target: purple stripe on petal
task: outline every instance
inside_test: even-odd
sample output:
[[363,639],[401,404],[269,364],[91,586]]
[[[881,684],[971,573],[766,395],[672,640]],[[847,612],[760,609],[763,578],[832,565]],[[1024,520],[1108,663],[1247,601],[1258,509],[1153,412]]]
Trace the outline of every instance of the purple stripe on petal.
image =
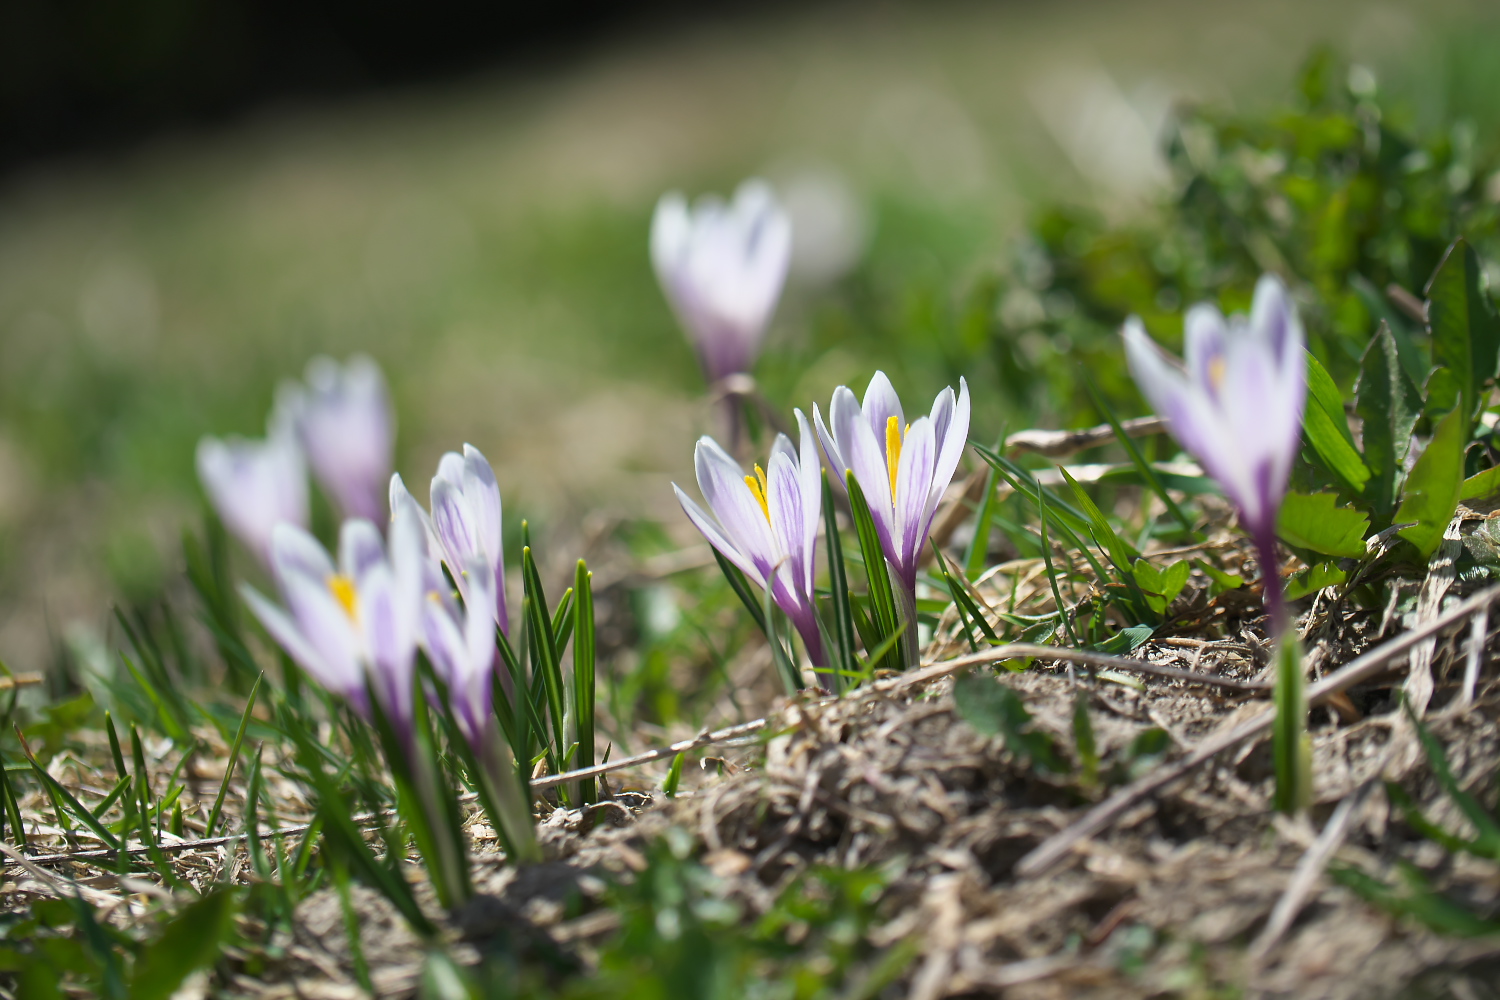
[[886,552],[893,552],[894,512],[883,437],[877,440],[859,408],[853,405],[852,392],[842,396],[836,392],[833,404],[834,433],[855,477],[866,497],[878,535]]
[[967,444],[970,421],[971,405],[966,380],[961,377],[958,397],[950,409],[945,403],[953,398],[951,387],[943,391],[934,405],[932,421],[937,452],[931,487],[927,500],[922,532],[925,536],[938,505],[952,480]]
[[1211,398],[1219,398],[1219,381],[1227,375],[1227,329],[1225,319],[1216,307],[1209,304],[1198,304],[1188,310],[1184,323],[1185,363],[1193,381],[1202,387]]
[[778,550],[765,512],[745,482],[742,468],[709,437],[701,438],[695,451],[695,464],[700,490],[724,533],[741,553],[759,567],[759,574],[763,577],[779,558]]
[[[341,670],[328,663],[314,646],[308,642],[290,616],[247,584],[241,584],[240,593],[252,612],[278,645],[315,680],[326,689],[341,695],[346,695],[351,678],[347,670]],[[359,675],[356,669],[352,678],[357,683]]]
[[777,551],[786,561],[782,574],[790,585],[804,592],[808,590],[804,582],[809,573],[806,558],[803,500],[796,462],[784,453],[772,455],[767,476],[767,499],[773,535],[777,544]]
[[303,578],[293,577],[288,582],[285,592],[287,609],[299,632],[327,669],[327,678],[324,683],[330,690],[347,695],[352,689],[362,687],[361,642],[354,623],[326,586]]
[[801,526],[802,552],[805,577],[801,582],[807,592],[812,594],[814,582],[817,534],[822,508],[822,470],[819,462],[817,438],[809,427],[807,419],[799,408],[793,411],[799,427],[800,451],[798,462],[799,487],[802,494],[803,522]]
[[358,581],[375,566],[385,561],[384,542],[380,532],[372,522],[362,518],[352,518],[345,521],[341,527],[339,542],[339,570],[352,580]]

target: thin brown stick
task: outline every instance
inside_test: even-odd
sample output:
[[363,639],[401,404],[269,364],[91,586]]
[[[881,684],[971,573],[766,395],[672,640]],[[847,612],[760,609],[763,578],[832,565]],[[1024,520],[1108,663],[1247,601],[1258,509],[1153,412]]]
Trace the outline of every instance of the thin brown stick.
[[44,676],[40,673],[29,672],[8,676],[0,676],[0,692],[17,688],[39,685],[44,682]]
[[969,666],[992,663],[1003,660],[1029,657],[1046,661],[1063,661],[1112,670],[1123,670],[1193,684],[1250,692],[1268,692],[1272,686],[1269,682],[1242,680],[1152,664],[1145,661],[1088,650],[1024,643],[1008,643],[990,649],[929,665],[914,672],[900,675],[872,685],[872,689],[885,691],[900,690],[942,677]]
[[[1142,801],[1225,750],[1264,733],[1274,721],[1274,711],[1266,710],[1232,730],[1204,740],[1187,757],[1162,767],[1114,793],[1073,824],[1049,838],[1020,860],[1015,870],[1019,878],[1040,875],[1062,859],[1079,842],[1099,832]],[[1500,600],[1500,585],[1476,594],[1422,626],[1405,633],[1360,656],[1307,689],[1308,704],[1317,704],[1334,694],[1378,674],[1393,661],[1424,640]]]
[[[1108,423],[1088,428],[1072,430],[1054,430],[1038,429],[1024,430],[1011,435],[1006,440],[1007,449],[1040,454],[1047,457],[1062,457],[1115,440],[1115,431]],[[1165,421],[1159,416],[1144,416],[1121,421],[1121,427],[1130,437],[1141,437],[1165,431]]]

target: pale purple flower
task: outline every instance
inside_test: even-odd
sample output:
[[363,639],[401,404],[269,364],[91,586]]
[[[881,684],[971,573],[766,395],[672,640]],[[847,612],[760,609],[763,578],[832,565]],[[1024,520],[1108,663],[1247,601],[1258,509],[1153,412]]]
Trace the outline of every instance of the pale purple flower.
[[[481,452],[465,443],[463,455],[451,452],[444,454],[430,488],[431,516],[427,515],[406,488],[399,475],[393,475],[390,484],[390,502],[392,513],[405,508],[413,509],[427,529],[432,558],[446,565],[468,607],[484,608],[501,630],[508,634],[500,492],[492,468]],[[475,573],[484,576],[482,593],[477,587]]]
[[288,524],[278,524],[272,535],[272,569],[283,605],[277,605],[246,584],[240,589],[250,608],[280,646],[317,682],[368,715],[367,687],[374,690],[384,713],[404,738],[410,738],[415,659],[426,580],[422,525],[406,510],[394,518],[388,544],[373,523],[363,519],[347,519],[341,529],[337,564],[308,532]]
[[750,372],[759,353],[770,318],[780,297],[791,256],[791,223],[766,182],[750,179],[740,186],[730,204],[712,196],[700,198],[691,209],[682,194],[673,192],[661,197],[654,215],[650,239],[651,259],[665,294],[693,344],[708,381],[713,384],[730,375]]
[[284,401],[294,414],[300,438],[314,476],[345,517],[360,517],[379,523],[383,521],[386,485],[392,470],[395,429],[395,417],[383,375],[374,361],[365,355],[354,355],[342,366],[329,357],[315,357],[307,367],[304,384],[290,384],[283,388]]
[[1282,282],[1267,274],[1257,284],[1250,315],[1223,316],[1211,303],[1192,306],[1185,318],[1185,366],[1153,343],[1137,316],[1127,320],[1123,333],[1129,365],[1137,385],[1179,441],[1221,485],[1240,513],[1241,521],[1260,551],[1268,609],[1275,620],[1281,613],[1281,592],[1275,554],[1276,519],[1300,443],[1306,391],[1305,335],[1298,315]]
[[798,630],[814,666],[827,666],[814,600],[815,551],[821,508],[822,477],[815,438],[801,410],[796,415],[800,431],[800,454],[785,435],[776,436],[766,470],[756,465],[753,475],[746,475],[741,466],[710,437],[701,438],[695,450],[696,477],[711,514],[672,484],[685,513],[710,543],[762,590],[769,586],[772,598]]
[[200,482],[224,525],[265,565],[270,565],[272,530],[282,522],[305,528],[309,520],[307,478],[303,457],[287,412],[279,407],[268,420],[267,437],[259,440],[203,437],[197,445],[196,464]]
[[429,583],[421,619],[421,644],[438,675],[448,688],[449,702],[455,720],[466,740],[478,753],[492,730],[493,679],[496,651],[493,617],[489,609],[494,607],[493,589],[495,578],[484,561],[475,560],[466,575],[470,583],[470,594],[461,610],[434,564],[430,564]]
[[929,413],[908,424],[898,397],[885,373],[877,371],[867,388],[862,404],[845,385],[835,390],[830,407],[831,431],[815,405],[814,418],[827,460],[839,479],[851,470],[867,501],[883,551],[903,590],[909,611],[914,611],[916,578],[921,556],[938,505],[953,478],[967,442],[971,406],[966,381],[961,378],[957,397],[950,386],[937,395]]

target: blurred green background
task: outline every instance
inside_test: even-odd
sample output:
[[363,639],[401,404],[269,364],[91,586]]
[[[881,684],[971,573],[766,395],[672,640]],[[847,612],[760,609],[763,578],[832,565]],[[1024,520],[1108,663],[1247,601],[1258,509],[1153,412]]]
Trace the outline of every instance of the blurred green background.
[[376,95],[268,106],[240,124],[153,138],[128,151],[31,163],[0,179],[0,655],[15,670],[44,667],[58,637],[76,623],[101,628],[117,595],[151,592],[177,564],[177,535],[199,507],[192,448],[202,433],[260,433],[274,387],[318,353],[370,352],[390,376],[400,415],[399,471],[424,484],[441,452],[469,440],[493,460],[511,514],[527,515],[544,528],[599,514],[662,520],[672,537],[689,538],[667,483],[691,479],[691,440],[714,425],[692,355],[659,294],[645,253],[650,212],[663,190],[725,191],[753,172],[779,184],[800,226],[797,264],[759,374],[771,399],[804,407],[884,366],[901,391],[926,396],[964,372],[976,391],[975,434],[1070,419],[1073,403],[1005,390],[999,357],[1067,350],[1044,339],[995,345],[1008,325],[988,288],[1015,262],[1015,239],[1045,201],[1079,204],[1112,221],[1140,218],[1171,184],[1157,145],[1165,115],[1182,99],[1221,109],[1260,109],[1289,101],[1298,67],[1316,43],[1329,42],[1403,100],[1412,127],[1460,115],[1483,138],[1500,122],[1500,75],[1489,56],[1500,37],[1479,3],[1076,2],[835,5],[614,35],[551,62]]

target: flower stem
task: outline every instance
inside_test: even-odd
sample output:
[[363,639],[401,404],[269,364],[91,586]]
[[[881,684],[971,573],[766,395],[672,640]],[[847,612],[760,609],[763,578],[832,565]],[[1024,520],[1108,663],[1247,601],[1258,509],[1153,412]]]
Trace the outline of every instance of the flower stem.
[[919,665],[920,650],[918,646],[917,633],[918,626],[916,604],[915,588],[906,586],[897,573],[892,570],[892,590],[897,606],[899,622],[906,626],[899,641],[902,662],[908,668],[913,668]]
[[1254,536],[1258,561],[1260,565],[1263,587],[1263,601],[1267,616],[1267,631],[1274,638],[1279,638],[1288,631],[1290,625],[1285,608],[1284,589],[1279,569],[1275,534],[1274,529],[1256,532]]

